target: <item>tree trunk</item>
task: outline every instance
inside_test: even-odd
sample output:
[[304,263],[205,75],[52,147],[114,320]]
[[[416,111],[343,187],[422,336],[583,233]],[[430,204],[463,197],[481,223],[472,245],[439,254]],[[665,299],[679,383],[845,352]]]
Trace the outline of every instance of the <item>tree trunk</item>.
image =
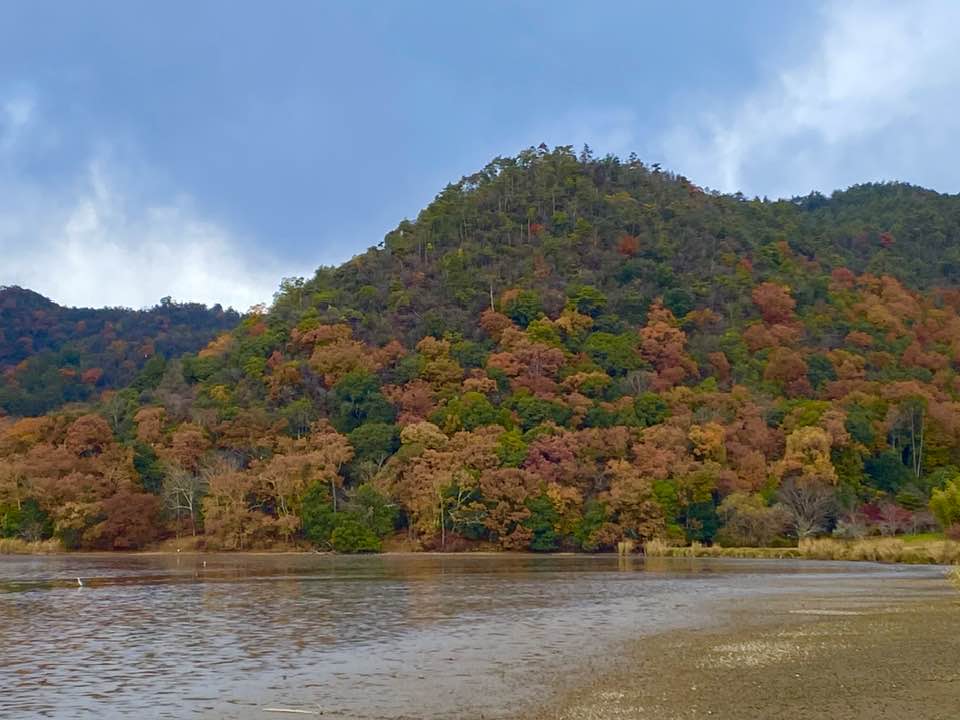
[[440,518],[441,532],[441,550],[445,550],[445,526],[444,509],[442,496],[439,503]]

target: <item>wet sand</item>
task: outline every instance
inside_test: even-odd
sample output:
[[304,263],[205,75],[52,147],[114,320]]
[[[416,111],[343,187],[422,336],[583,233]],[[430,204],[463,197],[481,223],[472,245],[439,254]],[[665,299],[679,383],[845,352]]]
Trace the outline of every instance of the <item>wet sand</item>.
[[745,720],[783,718],[840,718],[856,720],[954,720],[960,716],[960,595],[875,603],[861,596],[820,598],[783,596],[729,610],[714,629],[675,631],[631,642],[620,657],[611,658],[606,668],[594,667],[595,676],[563,695],[536,718],[566,720],[618,720],[710,718]]

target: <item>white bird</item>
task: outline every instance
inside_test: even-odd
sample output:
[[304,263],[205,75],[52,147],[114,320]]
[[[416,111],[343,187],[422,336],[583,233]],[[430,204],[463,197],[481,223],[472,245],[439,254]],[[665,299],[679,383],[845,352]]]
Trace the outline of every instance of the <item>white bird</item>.
[[78,576],[77,579],[77,583],[79,587],[83,587],[84,585],[82,581]]

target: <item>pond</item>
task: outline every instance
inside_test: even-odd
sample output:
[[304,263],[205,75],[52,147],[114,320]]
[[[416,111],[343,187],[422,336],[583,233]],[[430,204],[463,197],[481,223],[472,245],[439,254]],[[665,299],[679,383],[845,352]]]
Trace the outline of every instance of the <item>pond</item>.
[[705,626],[720,617],[723,607],[771,594],[796,593],[910,596],[941,591],[943,570],[938,568],[790,561],[674,560],[588,556],[483,555],[390,555],[359,557],[310,554],[270,555],[80,555],[0,557],[0,717],[283,718],[265,708],[296,709],[338,718],[508,718],[542,702],[546,694],[616,660],[617,643],[664,629]]

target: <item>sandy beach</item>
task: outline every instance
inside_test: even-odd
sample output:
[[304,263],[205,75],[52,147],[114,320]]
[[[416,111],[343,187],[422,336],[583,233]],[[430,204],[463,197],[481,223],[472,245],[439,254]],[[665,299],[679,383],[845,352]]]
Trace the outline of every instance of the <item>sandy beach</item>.
[[625,654],[580,687],[565,694],[536,717],[568,720],[725,718],[740,720],[780,718],[844,718],[858,720],[953,720],[960,712],[960,595],[954,597],[912,599],[874,604],[867,598],[852,596],[827,598],[784,597],[734,608],[716,629],[674,631],[630,643]]

